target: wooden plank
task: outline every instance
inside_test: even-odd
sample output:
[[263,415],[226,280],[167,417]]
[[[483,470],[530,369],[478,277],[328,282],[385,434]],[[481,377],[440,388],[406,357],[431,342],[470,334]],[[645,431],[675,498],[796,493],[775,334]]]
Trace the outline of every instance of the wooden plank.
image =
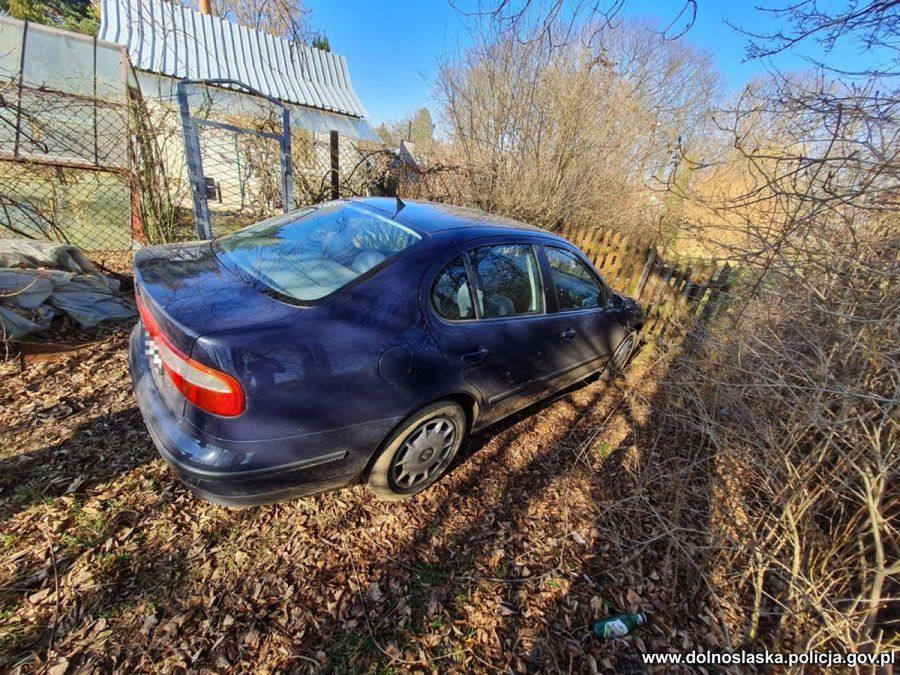
[[711,277],[707,277],[705,281],[696,288],[693,293],[694,298],[692,302],[693,306],[693,316],[699,318],[703,311],[705,306],[708,301],[712,291],[711,290],[712,284]]
[[631,262],[631,273],[624,283],[623,290],[627,295],[633,295],[638,281],[643,271],[647,259],[650,254],[651,248],[643,241],[640,246],[635,251],[635,255]]
[[661,333],[664,325],[668,320],[672,303],[672,285],[677,278],[679,273],[679,268],[677,263],[673,261],[671,264],[670,270],[660,287],[656,302],[656,310],[655,314],[657,326],[654,327],[658,336]]
[[654,318],[651,328],[651,332],[658,332],[660,322],[662,315],[662,307],[666,298],[670,293],[670,282],[677,268],[677,262],[673,261],[668,263],[658,288],[654,293],[654,299],[652,303]]
[[586,225],[582,237],[576,242],[574,242],[583,253],[591,260],[591,257],[589,252],[591,247],[594,245],[595,238],[600,237],[600,232],[589,225]]
[[710,285],[710,293],[708,298],[702,309],[699,319],[700,324],[707,324],[715,317],[723,301],[724,295],[728,290],[732,282],[731,276],[732,268],[726,263],[721,269],[715,280]]
[[583,224],[573,224],[567,238],[573,245],[580,248],[580,243],[583,238],[586,225],[582,223]]
[[625,274],[626,267],[633,254],[634,246],[633,240],[630,236],[626,235],[623,240],[616,255],[614,277],[613,282],[617,288],[621,287],[621,281]]
[[595,238],[591,246],[588,250],[584,251],[589,260],[593,263],[605,278],[604,271],[598,263],[601,256],[606,250],[608,244],[608,240],[611,233],[607,230],[597,230],[595,233]]
[[699,306],[700,302],[712,276],[716,270],[716,265],[711,262],[707,261],[700,264],[685,290],[685,302],[689,309],[691,315],[695,315]]
[[679,322],[683,313],[683,300],[684,289],[687,285],[694,269],[696,265],[692,265],[687,261],[680,263],[680,267],[673,276],[671,291],[671,296],[665,307],[664,314],[664,321],[660,331],[660,339],[663,339]]
[[643,295],[647,282],[650,277],[657,255],[656,247],[651,245],[648,249],[647,255],[640,275],[634,287],[632,294],[636,299],[640,300]]
[[666,298],[672,295],[672,282],[678,271],[679,262],[677,258],[670,262],[668,273],[664,279],[659,291],[658,300],[659,304],[663,304]]
[[607,270],[606,279],[611,286],[615,286],[621,262],[622,255],[626,249],[627,245],[627,236],[622,236],[616,246],[610,252],[607,258],[605,269]]
[[98,340],[61,343],[47,342],[43,343],[29,342],[13,342],[12,344],[19,349],[20,370],[24,371],[32,363],[55,359],[63,355],[74,352],[94,348],[102,343]]
[[616,242],[616,232],[607,229],[602,240],[602,244],[594,253],[594,258],[597,262],[599,268],[605,266],[605,261],[608,257]]
[[713,307],[712,313],[709,318],[711,322],[718,313],[723,305],[727,302],[729,293],[736,276],[734,268],[726,264],[719,276],[717,286],[717,293]]
[[639,241],[633,241],[629,243],[628,249],[623,257],[622,264],[620,268],[617,281],[618,287],[622,289],[627,295],[627,289],[630,289],[635,273],[635,269],[638,265],[638,261],[644,248]]
[[605,276],[607,268],[607,263],[612,253],[616,248],[620,242],[621,236],[618,232],[613,232],[606,243],[606,249],[601,257],[598,256],[597,261],[598,269],[601,269]]
[[657,290],[661,284],[667,270],[667,263],[657,255],[654,259],[645,287],[643,288],[642,301],[645,311],[645,330],[649,330],[650,326],[652,326],[654,314],[653,313],[656,308],[655,300]]
[[[583,252],[587,249],[589,250],[593,245],[594,240],[598,235],[598,230],[588,223],[584,225],[578,244],[578,246]],[[590,259],[590,255],[586,253],[588,256]]]
[[705,266],[699,263],[694,263],[690,268],[686,276],[684,285],[678,301],[681,307],[685,307],[689,303],[690,297],[697,283],[697,276]]
[[690,276],[692,266],[687,261],[683,261],[673,280],[672,287],[672,294],[671,303],[674,309],[680,307],[680,300]]
[[604,231],[596,229],[592,231],[591,238],[586,243],[585,247],[581,249],[584,254],[592,263],[595,262],[592,252],[602,246],[602,239],[605,233]]

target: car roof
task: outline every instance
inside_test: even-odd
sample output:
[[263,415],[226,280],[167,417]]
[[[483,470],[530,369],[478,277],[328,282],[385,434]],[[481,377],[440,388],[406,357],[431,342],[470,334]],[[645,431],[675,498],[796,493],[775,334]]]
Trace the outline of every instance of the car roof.
[[508,218],[476,209],[416,200],[403,200],[404,205],[399,214],[397,212],[397,199],[388,197],[367,197],[350,200],[379,210],[392,216],[396,214],[405,221],[429,234],[452,230],[477,229],[480,236],[491,234],[491,231],[513,231],[536,233],[554,236],[550,232],[541,228]]

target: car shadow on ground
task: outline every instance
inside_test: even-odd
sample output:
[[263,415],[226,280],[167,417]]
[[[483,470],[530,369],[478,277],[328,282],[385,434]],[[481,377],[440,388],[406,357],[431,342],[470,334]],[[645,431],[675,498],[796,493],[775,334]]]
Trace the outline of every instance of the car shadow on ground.
[[[30,531],[32,561],[19,563],[17,572],[3,579],[2,602],[7,608],[23,602],[43,609],[31,622],[23,622],[10,638],[4,639],[7,665],[35,656],[43,660],[65,641],[75,640],[88,627],[87,618],[114,622],[138,605],[160,608],[148,620],[147,636],[153,634],[157,614],[161,622],[198,589],[190,587],[188,570],[215,549],[249,531],[265,531],[265,521],[276,521],[275,547],[291,538],[290,525],[303,511],[318,510],[316,502],[348,502],[340,515],[341,522],[367,521],[373,513],[391,516],[392,505],[373,501],[367,492],[353,487],[294,503],[239,510],[221,509],[192,496],[156,461],[156,479],[142,503],[106,509],[107,501],[121,501],[115,489],[128,475],[148,473],[147,465],[156,455],[135,407],[117,413],[94,417],[76,427],[67,440],[5,461],[4,487],[18,487],[3,513],[4,521],[27,510],[71,500],[55,525]],[[565,396],[583,388],[577,385],[552,400],[540,403],[472,436],[463,447],[448,478],[432,488],[434,494],[413,499],[403,505],[416,511],[418,500],[426,500],[433,509],[428,522],[387,561],[379,576],[406,575],[422,563],[417,550],[445,526],[443,514],[453,514],[455,502],[479,500],[479,494],[493,490],[496,480],[509,480],[501,472],[485,482],[485,460],[478,457],[486,446],[493,445],[491,464],[504,466],[520,434],[536,426],[543,412],[553,405],[573,409],[580,415],[596,403],[599,393],[574,406]],[[451,567],[430,564],[435,582],[458,569],[470,554],[457,559],[453,552],[467,535],[458,531],[439,547]],[[320,652],[322,635],[342,645],[344,621],[298,641],[301,651]],[[148,528],[169,528],[175,510],[192,536],[169,539],[154,546],[159,537]],[[336,569],[329,566],[313,576],[303,575],[304,592],[332,583]],[[327,529],[327,521],[321,521],[313,534],[320,552],[341,545],[318,533]],[[549,480],[559,466],[526,469],[525,479]],[[88,589],[56,590],[74,577],[74,586],[87,573],[93,580]],[[238,626],[257,624],[235,608],[231,615]],[[499,503],[491,500],[492,509],[500,509],[514,490],[508,487]],[[112,663],[101,650],[93,650],[96,664]],[[196,522],[211,518],[216,525],[197,529]],[[357,553],[341,551],[341,558],[355,562]],[[468,465],[474,461],[480,465],[470,471]],[[102,498],[109,491],[112,500]]]

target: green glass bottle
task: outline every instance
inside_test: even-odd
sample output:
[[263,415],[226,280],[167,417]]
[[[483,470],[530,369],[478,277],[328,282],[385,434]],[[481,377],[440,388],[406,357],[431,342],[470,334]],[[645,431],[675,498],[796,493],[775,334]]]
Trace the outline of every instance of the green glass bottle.
[[622,637],[631,633],[646,622],[646,615],[641,612],[634,614],[618,614],[605,617],[594,624],[593,629],[595,635],[600,638],[607,639],[618,637]]

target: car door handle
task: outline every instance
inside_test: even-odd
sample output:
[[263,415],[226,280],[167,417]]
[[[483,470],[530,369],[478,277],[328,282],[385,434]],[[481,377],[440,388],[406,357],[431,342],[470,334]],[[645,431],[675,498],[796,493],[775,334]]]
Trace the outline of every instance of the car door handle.
[[481,346],[476,350],[462,355],[461,360],[468,364],[478,364],[484,361],[488,356],[490,352],[485,346]]
[[571,340],[576,337],[577,334],[575,330],[571,328],[568,328],[561,333],[562,339],[567,340]]

